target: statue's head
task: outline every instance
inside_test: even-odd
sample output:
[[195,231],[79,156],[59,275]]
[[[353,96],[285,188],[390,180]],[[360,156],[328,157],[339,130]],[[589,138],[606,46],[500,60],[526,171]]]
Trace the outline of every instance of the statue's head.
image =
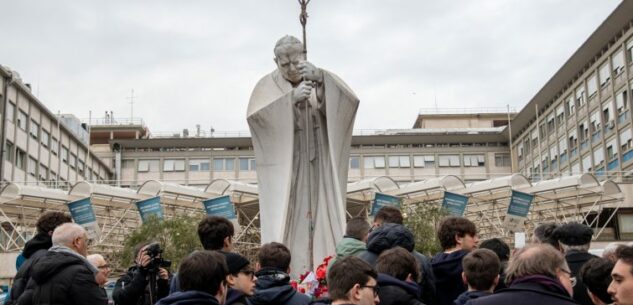
[[301,75],[297,67],[299,63],[305,60],[303,52],[303,45],[301,41],[295,37],[287,35],[277,41],[274,50],[275,57],[274,60],[277,65],[280,72],[285,79],[294,84],[299,83],[302,79]]

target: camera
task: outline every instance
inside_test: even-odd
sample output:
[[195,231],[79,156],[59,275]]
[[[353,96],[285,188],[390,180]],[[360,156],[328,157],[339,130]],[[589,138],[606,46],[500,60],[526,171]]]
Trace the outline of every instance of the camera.
[[163,251],[158,243],[152,243],[146,247],[145,252],[150,258],[150,262],[146,268],[151,272],[158,272],[158,268],[167,268],[171,266],[171,261],[163,259],[161,255]]

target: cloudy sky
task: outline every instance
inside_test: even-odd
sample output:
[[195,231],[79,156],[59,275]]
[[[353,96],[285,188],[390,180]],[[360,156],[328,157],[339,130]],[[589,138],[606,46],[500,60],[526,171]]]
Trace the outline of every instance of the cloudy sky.
[[[105,110],[112,110],[116,117],[130,117],[129,97],[133,88],[135,93],[134,116],[143,118],[153,132],[177,131],[200,124],[205,131],[212,126],[218,131],[247,131],[245,114],[251,90],[260,78],[275,68],[272,49],[276,40],[285,34],[302,35],[298,19],[299,8],[296,0],[171,1],[165,0],[141,1],[118,0],[100,1],[26,1],[6,1],[2,4],[0,64],[18,71],[44,104],[53,112],[72,113],[84,119],[92,111],[93,117],[102,117]],[[311,62],[336,73],[350,85],[362,102],[356,120],[356,129],[410,128],[420,108],[449,107],[471,108],[512,106],[519,111],[621,1],[613,0],[478,0],[434,1],[312,0],[308,8],[308,57]]]

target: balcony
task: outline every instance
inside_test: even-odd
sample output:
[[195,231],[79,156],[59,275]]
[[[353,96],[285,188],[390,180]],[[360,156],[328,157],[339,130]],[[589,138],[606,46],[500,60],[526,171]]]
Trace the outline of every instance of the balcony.
[[624,163],[625,163],[630,160],[633,159],[633,150],[631,150],[623,154],[622,158],[623,162]]

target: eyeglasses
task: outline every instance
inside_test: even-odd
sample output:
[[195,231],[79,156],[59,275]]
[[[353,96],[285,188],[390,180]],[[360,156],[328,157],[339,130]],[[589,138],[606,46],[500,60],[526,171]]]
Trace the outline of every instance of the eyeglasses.
[[110,267],[110,265],[106,264],[104,265],[99,266],[96,268],[101,269],[109,269]]
[[254,273],[256,273],[252,270],[241,270],[237,273],[241,273],[245,275],[251,279],[255,278],[254,277]]
[[570,278],[570,282],[572,287],[575,287],[577,283],[577,278],[573,276],[572,275],[571,271],[569,271],[565,269],[561,269],[561,271],[568,274]]
[[361,290],[363,288],[371,288],[373,291],[374,297],[378,296],[379,291],[379,287],[376,285],[370,286],[372,285],[362,285],[360,286]]

